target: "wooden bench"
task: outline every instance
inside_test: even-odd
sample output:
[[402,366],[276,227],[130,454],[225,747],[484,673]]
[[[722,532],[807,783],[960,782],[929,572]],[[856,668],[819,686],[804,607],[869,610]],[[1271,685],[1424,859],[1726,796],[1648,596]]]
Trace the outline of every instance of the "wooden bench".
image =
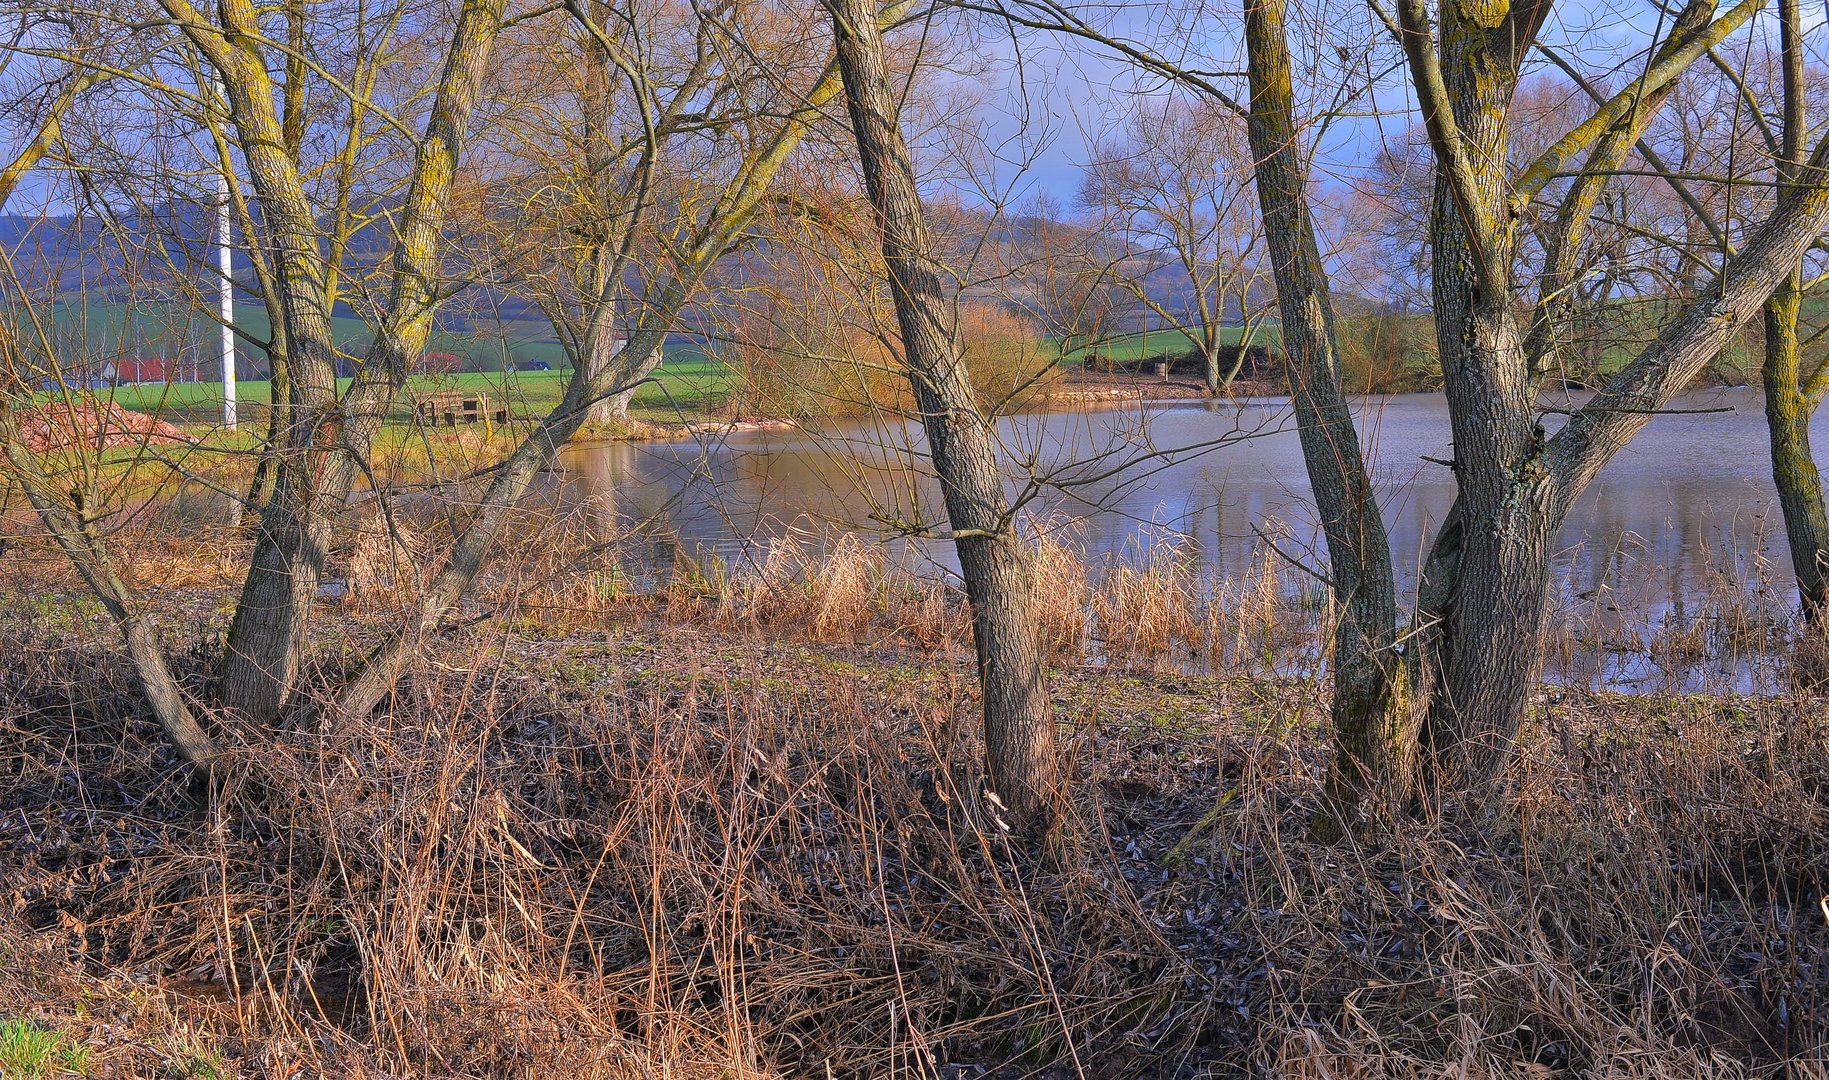
[[416,401],[416,415],[421,422],[433,427],[441,423],[452,426],[462,423],[468,424],[492,420],[498,423],[506,422],[507,412],[505,408],[499,407],[487,393],[480,391],[438,391],[419,396]]

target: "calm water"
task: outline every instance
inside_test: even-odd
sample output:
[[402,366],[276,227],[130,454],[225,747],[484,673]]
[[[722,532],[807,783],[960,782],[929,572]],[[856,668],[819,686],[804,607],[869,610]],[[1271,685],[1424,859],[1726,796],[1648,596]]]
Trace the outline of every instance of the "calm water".
[[[1011,418],[1000,426],[1010,458],[1031,463],[1013,471],[1012,494],[1030,493],[1030,509],[1042,520],[1066,523],[1094,556],[1122,555],[1171,538],[1219,575],[1239,574],[1255,563],[1265,534],[1285,536],[1290,549],[1312,548],[1317,541],[1310,491],[1286,400],[1262,399],[1240,404],[1177,402]],[[893,522],[944,523],[925,461],[910,463],[910,441],[919,450],[918,428],[852,425],[817,432],[735,433],[676,443],[582,445],[567,451],[568,493],[627,523],[660,523],[682,542],[735,561],[764,554],[768,542],[791,530],[812,536],[841,528],[894,537]],[[1667,574],[1678,589],[1751,556],[1781,557],[1782,531],[1768,472],[1766,437],[1758,396],[1744,389],[1692,393],[1674,407],[1727,409],[1731,412],[1656,416],[1586,492],[1564,530],[1562,562],[1576,577],[1624,563]],[[1438,395],[1409,395],[1365,401],[1359,416],[1400,571],[1411,582],[1433,529],[1453,500],[1448,470],[1423,459],[1450,457],[1446,402]],[[921,557],[948,566],[950,555],[945,544],[916,543]],[[1818,445],[1829,445],[1829,423],[1818,417]]]
[[[1000,427],[1013,468],[1011,485],[1037,520],[1066,528],[1094,559],[1133,557],[1153,545],[1170,541],[1217,577],[1240,577],[1265,558],[1264,535],[1322,564],[1309,487],[1286,399],[1261,399],[1243,403],[1170,402],[1011,418]],[[1790,602],[1782,529],[1768,472],[1766,435],[1758,394],[1743,389],[1694,392],[1674,407],[1732,411],[1655,417],[1585,493],[1564,529],[1558,563],[1565,600],[1592,623],[1613,611],[1653,623],[1673,613],[1694,615],[1709,594],[1772,583],[1766,600],[1778,607]],[[567,496],[620,523],[656,525],[658,559],[676,542],[734,564],[765,558],[770,544],[790,532],[815,543],[839,529],[880,536],[898,556],[927,572],[951,569],[948,545],[897,539],[900,523],[943,525],[935,485],[909,447],[921,448],[918,429],[872,423],[790,433],[735,433],[676,443],[585,445],[567,452]],[[1412,588],[1431,533],[1453,500],[1448,470],[1423,459],[1450,457],[1447,409],[1440,395],[1408,395],[1364,401],[1359,417],[1405,590]],[[1829,446],[1829,423],[1819,416],[1817,446]]]

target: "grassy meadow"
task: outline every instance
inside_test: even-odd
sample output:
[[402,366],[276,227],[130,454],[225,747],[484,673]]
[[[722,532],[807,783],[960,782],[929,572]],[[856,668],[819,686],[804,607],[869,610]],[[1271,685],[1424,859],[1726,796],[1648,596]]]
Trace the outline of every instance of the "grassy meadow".
[[[692,419],[710,414],[731,390],[727,367],[695,346],[669,346],[666,361],[649,382],[638,388],[630,405],[638,417],[654,420]],[[481,391],[508,406],[512,419],[530,419],[544,415],[561,400],[570,371],[557,369],[546,371],[478,372],[415,376],[409,383],[407,394],[396,403],[394,420],[411,420],[413,398],[419,395],[454,390]],[[126,409],[153,414],[177,423],[207,425],[220,418],[223,397],[220,385],[213,382],[123,385],[101,392],[104,397]],[[266,380],[237,380],[237,401],[256,408],[271,403],[271,386]],[[342,379],[338,388],[347,389],[351,380]]]

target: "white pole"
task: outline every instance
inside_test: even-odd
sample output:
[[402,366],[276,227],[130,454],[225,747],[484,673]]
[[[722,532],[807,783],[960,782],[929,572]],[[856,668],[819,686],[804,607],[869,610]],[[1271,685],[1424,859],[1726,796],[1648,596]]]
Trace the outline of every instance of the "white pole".
[[[230,244],[231,215],[228,171],[232,164],[225,153],[217,179],[217,215],[216,226],[220,277],[219,296],[221,327],[221,363],[224,392],[223,427],[233,431],[237,425],[237,395],[233,322],[232,254]],[[226,103],[226,95],[219,78],[214,81],[217,97]]]

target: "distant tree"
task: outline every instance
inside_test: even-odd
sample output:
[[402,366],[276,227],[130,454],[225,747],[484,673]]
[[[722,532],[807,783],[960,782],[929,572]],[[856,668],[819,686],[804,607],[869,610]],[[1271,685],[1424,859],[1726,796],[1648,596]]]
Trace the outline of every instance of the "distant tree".
[[1228,323],[1248,326],[1258,317],[1253,294],[1259,278],[1255,253],[1262,237],[1251,192],[1251,158],[1241,117],[1208,100],[1176,97],[1139,103],[1123,136],[1099,142],[1094,151],[1094,163],[1083,172],[1078,201],[1091,216],[1088,232],[1097,238],[1112,280],[1143,310],[1145,321],[1185,334],[1200,359],[1204,383],[1210,396],[1226,390],[1237,375],[1245,352],[1226,353]]
[[1130,296],[1111,272],[1110,258],[1098,233],[1063,219],[1063,209],[1050,196],[1038,198],[1025,216],[1030,234],[1013,260],[1018,288],[1017,301],[1055,340],[1060,356],[1088,361],[1098,356],[1102,347],[1126,328]]

